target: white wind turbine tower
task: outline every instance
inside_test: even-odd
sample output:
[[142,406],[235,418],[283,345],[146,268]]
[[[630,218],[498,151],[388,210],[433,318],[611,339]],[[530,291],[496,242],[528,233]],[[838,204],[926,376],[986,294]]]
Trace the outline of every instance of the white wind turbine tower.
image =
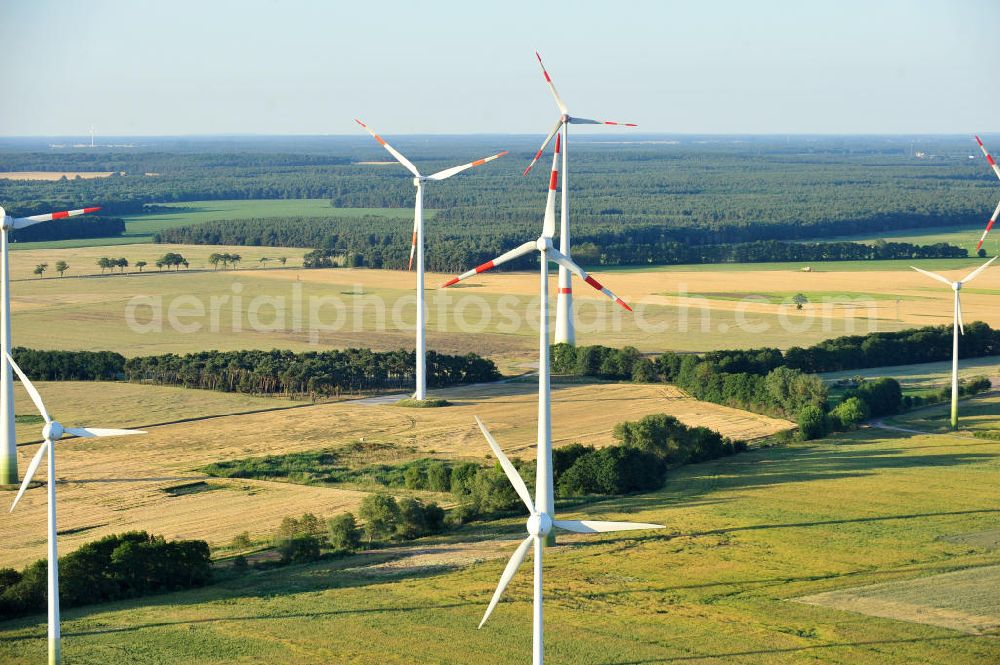
[[[12,350],[10,312],[9,245],[9,231],[21,229],[35,224],[95,212],[101,208],[95,207],[17,218],[7,216],[5,210],[0,206],[0,219],[2,223],[0,234],[0,307],[0,352],[7,356]],[[0,456],[0,485],[13,485],[18,483],[14,404],[13,395],[13,378],[10,367],[6,362],[0,362]]]
[[953,282],[942,275],[910,266],[915,270],[927,276],[950,286],[954,292],[953,337],[953,353],[951,395],[951,429],[958,429],[958,371],[959,337],[960,332],[964,335],[964,325],[961,306],[960,293],[963,285],[971,281],[995,261],[998,257],[994,257],[961,280]]
[[[582,124],[636,127],[635,123],[595,120],[570,116],[566,105],[557,92],[538,52],[535,53],[547,84],[560,111],[560,118],[522,175],[527,175],[535,164],[554,135],[562,129],[563,149],[561,205],[560,210],[560,250],[566,257],[571,257],[569,223],[568,184],[568,125],[573,124]],[[573,316],[571,273],[567,268],[560,266],[559,273],[555,339],[556,343],[575,344],[575,334]]]
[[[977,245],[976,249],[977,253],[985,241],[987,236],[1000,215],[1000,201],[989,220],[988,224]],[[974,136],[988,163],[999,179],[1000,177],[1000,168],[987,150],[979,136]]]
[[61,664],[61,642],[59,600],[57,534],[55,484],[55,444],[66,434],[89,438],[141,434],[146,433],[138,430],[65,427],[58,422],[51,419],[35,387],[8,353],[7,360],[19,378],[32,401],[45,422],[42,432],[44,440],[29,465],[18,493],[10,509],[14,509],[28,487],[44,455],[47,461],[47,487],[48,567],[48,664],[55,665]]
[[417,266],[416,285],[417,312],[416,331],[416,386],[414,398],[423,401],[426,397],[426,314],[424,306],[424,246],[423,223],[423,194],[425,182],[444,180],[470,168],[478,166],[503,156],[507,151],[469,163],[443,170],[428,176],[422,176],[414,165],[405,157],[391,146],[362,121],[355,119],[357,123],[365,129],[401,164],[414,175],[413,183],[416,188],[413,235],[408,269],[412,270],[415,253]]
[[554,205],[558,172],[559,142],[557,138],[542,234],[537,240],[531,241],[446,283],[445,287],[536,250],[540,253],[540,307],[538,421],[536,475],[536,496],[533,502],[523,480],[478,416],[476,421],[518,495],[528,509],[527,536],[516,549],[503,572],[498,586],[480,624],[481,629],[494,609],[507,586],[533,546],[534,550],[533,640],[533,664],[543,664],[543,604],[542,563],[544,544],[553,527],[579,533],[593,533],[664,528],[655,524],[555,519],[552,447],[548,307],[548,260],[556,261],[625,308],[631,311],[627,304],[591,277],[551,244],[555,229]]

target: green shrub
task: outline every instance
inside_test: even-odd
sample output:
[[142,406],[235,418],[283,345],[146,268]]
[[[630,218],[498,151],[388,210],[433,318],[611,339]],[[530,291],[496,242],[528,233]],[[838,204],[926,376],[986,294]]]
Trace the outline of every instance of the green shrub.
[[428,467],[427,472],[427,489],[439,492],[449,492],[451,489],[451,470],[447,465],[441,462],[437,462]]
[[869,415],[866,404],[859,397],[849,397],[839,404],[830,414],[831,418],[839,425],[838,429],[847,430],[854,429],[861,423],[868,419]]
[[826,414],[819,408],[813,405],[805,406],[800,412],[797,419],[797,423],[803,439],[808,440],[820,438],[826,434],[827,422]]

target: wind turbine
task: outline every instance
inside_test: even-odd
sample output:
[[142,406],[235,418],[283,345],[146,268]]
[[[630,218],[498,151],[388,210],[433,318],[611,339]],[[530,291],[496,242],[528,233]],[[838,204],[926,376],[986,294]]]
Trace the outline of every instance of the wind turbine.
[[57,421],[51,419],[36,388],[17,365],[9,352],[6,357],[45,422],[42,432],[44,440],[29,465],[18,493],[10,509],[12,512],[28,487],[44,455],[47,461],[48,582],[48,664],[53,665],[61,664],[61,643],[59,601],[57,535],[55,488],[55,443],[66,434],[89,438],[141,434],[146,433],[138,430],[64,427]]
[[413,398],[423,401],[426,397],[426,326],[424,304],[424,250],[423,227],[423,199],[424,183],[430,181],[440,181],[473,167],[479,166],[507,154],[506,151],[472,162],[443,170],[428,176],[422,176],[412,163],[359,119],[354,120],[366,130],[401,164],[414,175],[413,183],[416,188],[416,196],[414,214],[414,225],[408,270],[412,270],[415,254],[417,266],[416,295],[417,300],[416,343],[416,388]]
[[[978,252],[996,221],[1000,215],[1000,201],[997,206],[989,221],[987,226],[977,245],[976,250]],[[985,147],[979,136],[974,136],[987,161],[998,178],[1000,178],[1000,168]]]
[[[95,207],[17,218],[7,216],[5,210],[0,206],[0,220],[2,220],[2,230],[0,236],[0,298],[0,353],[9,355],[12,348],[11,335],[10,306],[9,251],[9,231],[21,229],[38,223],[86,214],[101,210]],[[14,404],[13,397],[13,378],[9,364],[0,361],[0,424],[0,485],[14,485],[18,483]]]
[[508,563],[479,627],[484,625],[514,575],[526,557],[529,548],[534,547],[533,644],[533,664],[543,664],[543,608],[542,563],[544,544],[553,527],[579,533],[593,533],[662,528],[655,524],[566,520],[555,520],[554,489],[552,466],[552,444],[548,309],[548,260],[554,260],[631,312],[627,304],[591,277],[568,258],[551,245],[555,229],[555,193],[558,177],[559,138],[557,138],[542,234],[537,240],[528,242],[446,283],[443,288],[535,250],[540,252],[540,297],[539,374],[536,485],[536,498],[532,500],[523,480],[480,419],[476,416],[476,421],[518,495],[529,511],[527,526],[528,535],[515,551]]
[[942,275],[911,266],[915,270],[931,278],[950,286],[954,292],[953,345],[952,379],[951,390],[951,429],[957,429],[958,425],[958,363],[959,333],[964,334],[964,326],[960,298],[960,292],[964,284],[970,282],[995,261],[999,257],[994,257],[968,275],[963,280],[953,282]]
[[[563,151],[561,204],[560,213],[560,251],[567,257],[571,257],[570,244],[568,190],[568,125],[573,124],[588,124],[633,127],[637,124],[603,120],[595,120],[570,116],[566,105],[558,94],[538,52],[535,53],[546,81],[561,115],[556,124],[522,175],[527,175],[541,156],[545,148],[555,134],[562,130]],[[560,265],[559,274],[555,339],[556,343],[575,344],[575,335],[573,315],[571,271]]]

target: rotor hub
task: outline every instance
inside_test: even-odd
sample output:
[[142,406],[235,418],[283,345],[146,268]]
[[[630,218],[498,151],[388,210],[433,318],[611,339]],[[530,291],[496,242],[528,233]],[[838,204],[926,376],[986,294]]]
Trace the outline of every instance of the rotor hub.
[[527,521],[526,529],[529,534],[536,537],[545,537],[551,532],[553,525],[551,517],[545,513],[532,514]]
[[58,421],[53,421],[46,424],[43,429],[43,437],[51,441],[55,441],[61,439],[65,432],[63,427]]
[[571,119],[569,115],[567,114],[562,114],[561,119],[562,123],[568,123]]
[[957,292],[961,290],[962,288],[962,283],[960,282],[954,282],[952,285],[953,290]]
[[553,249],[552,239],[543,236],[536,239],[536,248],[540,251],[545,251]]

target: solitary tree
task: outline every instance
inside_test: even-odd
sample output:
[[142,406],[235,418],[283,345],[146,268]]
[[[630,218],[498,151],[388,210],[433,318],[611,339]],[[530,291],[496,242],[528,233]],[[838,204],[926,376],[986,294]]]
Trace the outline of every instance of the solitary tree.
[[236,270],[237,265],[242,259],[241,255],[237,254],[230,254],[229,257],[229,261],[233,266]]
[[137,261],[135,265],[138,269],[140,273],[142,272],[144,267],[149,264],[146,261],[142,260],[138,261]]
[[809,302],[807,297],[801,293],[797,293],[792,297],[792,301],[796,306],[796,310],[802,310],[804,305]]
[[41,278],[42,278],[44,273],[48,267],[47,263],[37,264],[33,272]]
[[64,272],[70,267],[64,260],[61,260],[56,262],[55,266],[55,270],[60,274],[60,277],[62,277]]
[[279,263],[283,266],[285,265],[287,261],[287,257],[283,256],[282,256],[278,258]]
[[365,531],[368,537],[369,544],[375,539],[385,538],[395,533],[400,517],[400,509],[394,498],[386,494],[371,494],[364,499],[359,509],[359,515],[365,522]]
[[268,257],[264,256],[259,259],[259,261],[263,266],[266,270],[266,265],[271,259]]

